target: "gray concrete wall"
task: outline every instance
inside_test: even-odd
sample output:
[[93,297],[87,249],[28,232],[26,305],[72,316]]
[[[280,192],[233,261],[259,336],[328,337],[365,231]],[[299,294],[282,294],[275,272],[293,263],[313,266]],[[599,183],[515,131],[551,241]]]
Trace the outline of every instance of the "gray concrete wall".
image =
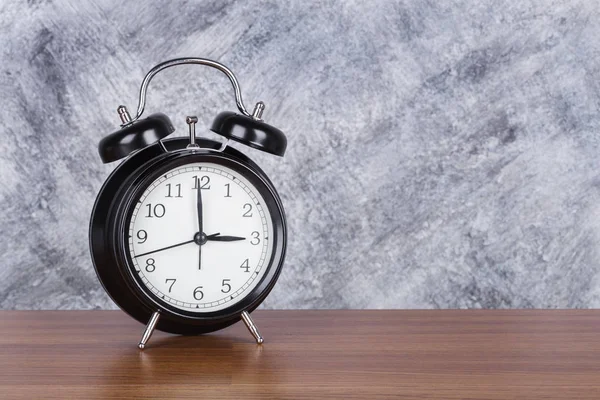
[[[94,195],[115,165],[102,166],[96,151],[97,141],[117,128],[116,105],[123,103],[135,109],[139,84],[150,66],[171,57],[200,56],[222,61],[237,73],[247,102],[266,101],[265,119],[289,134],[289,153],[282,159],[243,149],[265,169],[280,190],[291,223],[287,263],[278,284],[264,305],[269,308],[437,308],[600,307],[600,40],[600,7],[596,1],[394,1],[211,1],[130,2],[86,1],[2,1],[0,7],[0,309],[114,308],[96,278],[89,255],[87,228]],[[218,72],[191,66],[165,71],[152,82],[147,111],[163,111],[172,117],[180,135],[185,134],[185,115],[198,114],[203,131],[219,110],[235,109],[228,81]]]

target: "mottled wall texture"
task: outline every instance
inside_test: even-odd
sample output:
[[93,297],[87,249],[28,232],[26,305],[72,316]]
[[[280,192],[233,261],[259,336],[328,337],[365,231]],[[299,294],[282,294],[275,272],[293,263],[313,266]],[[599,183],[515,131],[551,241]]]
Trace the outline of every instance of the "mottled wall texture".
[[[4,1],[0,5],[0,309],[70,309],[115,308],[95,277],[88,249],[88,222],[95,195],[115,164],[102,165],[95,149],[100,138],[119,127],[115,109],[121,102],[135,109],[140,81],[152,65],[172,57],[199,56],[222,61],[237,73],[247,102],[266,101],[265,119],[289,134],[289,152],[281,159],[243,148],[272,178],[282,195],[290,220],[290,241],[285,269],[265,308],[439,308],[600,307],[600,4],[595,1],[303,1]],[[230,84],[220,72],[192,65],[164,71],[151,83],[147,111],[163,111],[173,118],[179,135],[186,135],[185,115],[198,114],[203,133],[217,111],[235,109]]]

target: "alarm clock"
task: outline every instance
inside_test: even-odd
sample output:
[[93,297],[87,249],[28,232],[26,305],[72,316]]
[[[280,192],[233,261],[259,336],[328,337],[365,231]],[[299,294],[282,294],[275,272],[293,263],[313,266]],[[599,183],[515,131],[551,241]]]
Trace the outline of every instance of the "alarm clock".
[[[124,159],[110,175],[100,190],[91,214],[90,233],[91,256],[99,280],[110,297],[122,310],[147,326],[137,347],[143,350],[155,329],[175,334],[194,335],[216,331],[243,320],[259,345],[264,340],[249,314],[262,303],[275,284],[283,265],[287,241],[286,219],[281,199],[269,178],[250,158],[228,145],[232,141],[278,156],[284,156],[288,141],[282,131],[261,120],[265,105],[259,101],[250,115],[243,103],[239,83],[230,69],[218,62],[202,58],[178,58],[158,64],[148,72],[141,84],[137,114],[132,118],[124,105],[117,108],[122,128],[103,138],[98,146],[101,161],[108,163]],[[168,116],[159,112],[141,119],[145,107],[147,88],[152,78],[161,70],[183,64],[203,65],[217,69],[227,76],[233,86],[238,113],[226,111],[217,115],[210,129],[224,139],[220,141],[196,137],[197,116],[187,116],[188,137],[166,138],[176,130]]]

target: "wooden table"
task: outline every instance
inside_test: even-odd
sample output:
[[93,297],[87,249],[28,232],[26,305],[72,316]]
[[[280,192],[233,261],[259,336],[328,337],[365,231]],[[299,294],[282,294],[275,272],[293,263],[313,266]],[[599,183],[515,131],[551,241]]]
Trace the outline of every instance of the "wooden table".
[[600,399],[600,310],[540,311],[470,311],[257,311],[252,316],[265,337],[264,345],[257,345],[241,323],[214,335],[184,337],[155,333],[144,352],[136,348],[143,327],[119,311],[0,311],[0,399],[58,399],[153,398],[157,399],[180,398],[212,399],[217,398],[294,398],[317,399],[329,398],[484,399]]

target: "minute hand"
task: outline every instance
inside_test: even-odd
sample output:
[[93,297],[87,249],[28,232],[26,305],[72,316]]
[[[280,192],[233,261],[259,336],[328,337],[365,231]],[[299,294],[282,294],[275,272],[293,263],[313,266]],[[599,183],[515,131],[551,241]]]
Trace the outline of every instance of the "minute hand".
[[207,241],[212,241],[229,242],[246,240],[247,239],[243,237],[231,236],[212,236],[212,235],[207,237]]
[[[200,183],[199,178],[196,182],[196,185],[198,185],[197,192],[197,211],[198,229],[200,234],[203,235],[203,207]],[[201,270],[202,258],[202,246],[200,245],[198,250],[199,256],[199,270]]]

